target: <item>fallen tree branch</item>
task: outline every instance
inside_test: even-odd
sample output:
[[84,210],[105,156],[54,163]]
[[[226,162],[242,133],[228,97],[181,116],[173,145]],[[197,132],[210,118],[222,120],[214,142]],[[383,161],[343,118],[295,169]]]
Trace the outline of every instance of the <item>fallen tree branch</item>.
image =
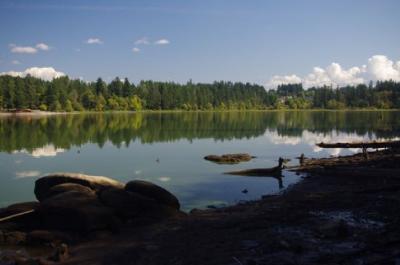
[[321,142],[316,144],[318,147],[325,148],[400,148],[400,141],[387,141],[377,142],[373,141],[375,142],[364,142],[344,143],[325,143]]
[[14,214],[0,219],[0,222],[3,222],[8,221],[15,218],[26,215],[35,211],[34,209],[26,211],[20,213]]

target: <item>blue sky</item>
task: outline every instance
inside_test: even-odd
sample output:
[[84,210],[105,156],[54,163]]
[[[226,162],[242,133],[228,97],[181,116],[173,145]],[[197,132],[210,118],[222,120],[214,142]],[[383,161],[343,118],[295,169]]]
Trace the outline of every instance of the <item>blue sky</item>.
[[[21,72],[30,67],[51,67],[73,77],[93,80],[100,76],[106,80],[119,76],[136,82],[143,79],[184,82],[191,79],[196,82],[210,82],[216,80],[247,81],[266,85],[275,76],[295,75],[303,80],[319,66],[324,70],[335,61],[343,71],[355,67],[362,69],[374,55],[383,55],[392,64],[392,77],[397,78],[397,62],[400,58],[400,1],[395,0],[367,1],[319,1],[315,0],[269,1],[210,0],[194,1],[122,1],[56,0],[52,1],[28,0],[1,0],[0,5],[0,72],[16,71]],[[28,53],[18,47],[31,47],[36,51]],[[287,77],[288,82],[298,79]],[[93,44],[86,43],[91,37]],[[39,46],[45,43],[49,48]],[[160,39],[163,45],[156,44]],[[386,63],[384,58],[379,63]],[[145,39],[141,44],[136,42]]]

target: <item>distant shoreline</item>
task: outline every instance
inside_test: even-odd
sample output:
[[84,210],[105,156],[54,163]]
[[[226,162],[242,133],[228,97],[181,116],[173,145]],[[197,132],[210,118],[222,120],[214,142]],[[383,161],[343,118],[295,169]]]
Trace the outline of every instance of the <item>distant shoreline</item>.
[[311,112],[319,112],[323,111],[330,112],[358,112],[381,111],[400,111],[400,109],[378,109],[363,108],[359,109],[258,109],[236,110],[143,110],[139,111],[123,110],[96,111],[83,111],[61,112],[53,112],[49,111],[33,110],[29,112],[18,112],[4,111],[0,111],[0,117],[5,116],[49,116],[58,115],[81,114],[96,114],[119,113],[207,113],[211,112],[216,113],[239,112],[300,112],[304,111]]
[[35,110],[30,111],[32,112],[16,112],[0,111],[0,116],[49,116],[54,115],[67,114],[67,112],[54,112]]

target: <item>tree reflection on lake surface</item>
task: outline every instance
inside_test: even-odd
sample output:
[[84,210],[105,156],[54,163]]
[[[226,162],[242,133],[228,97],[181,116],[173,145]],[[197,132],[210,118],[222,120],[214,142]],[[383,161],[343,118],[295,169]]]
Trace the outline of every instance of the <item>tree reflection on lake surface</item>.
[[[243,177],[223,175],[223,172],[256,167],[267,167],[276,165],[276,159],[280,156],[292,158],[304,152],[308,156],[323,156],[344,154],[359,150],[321,150],[315,146],[315,142],[346,141],[381,139],[393,139],[400,136],[400,112],[392,111],[278,111],[264,112],[251,111],[247,112],[200,112],[166,113],[96,113],[47,116],[0,116],[0,204],[33,199],[33,181],[42,174],[58,171],[80,172],[96,175],[106,175],[124,181],[137,178],[150,180],[169,189],[177,195],[187,210],[193,207],[204,207],[208,205],[230,204],[242,200],[255,199],[264,194],[280,191],[279,185],[286,186],[297,181],[298,177],[285,172],[282,183],[277,183],[276,179]],[[204,155],[230,153],[235,152],[247,152],[258,157],[251,161],[236,165],[217,165],[203,160]],[[249,190],[247,194],[240,193],[245,188]]]

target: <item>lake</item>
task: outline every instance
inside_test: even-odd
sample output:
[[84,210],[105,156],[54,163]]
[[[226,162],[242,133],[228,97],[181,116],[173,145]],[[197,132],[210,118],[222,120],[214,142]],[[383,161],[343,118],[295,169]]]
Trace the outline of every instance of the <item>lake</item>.
[[[33,189],[35,180],[42,175],[53,172],[78,172],[91,175],[102,175],[111,177],[124,182],[134,179],[144,179],[155,183],[169,190],[179,198],[184,210],[195,208],[204,208],[210,205],[219,206],[228,205],[245,200],[257,199],[266,194],[277,193],[299,180],[300,176],[284,171],[282,181],[269,177],[244,177],[227,175],[223,172],[242,169],[275,166],[279,157],[292,158],[291,165],[297,164],[296,157],[303,153],[308,157],[334,156],[359,152],[355,149],[349,150],[336,149],[322,150],[314,145],[318,142],[341,142],[386,139],[400,139],[400,111],[249,111],[247,112],[198,112],[176,113],[96,113],[47,116],[0,116],[0,206],[34,199]],[[257,157],[251,161],[234,165],[219,165],[202,159],[208,154],[243,153],[244,151]],[[245,188],[248,192],[242,193]]]

